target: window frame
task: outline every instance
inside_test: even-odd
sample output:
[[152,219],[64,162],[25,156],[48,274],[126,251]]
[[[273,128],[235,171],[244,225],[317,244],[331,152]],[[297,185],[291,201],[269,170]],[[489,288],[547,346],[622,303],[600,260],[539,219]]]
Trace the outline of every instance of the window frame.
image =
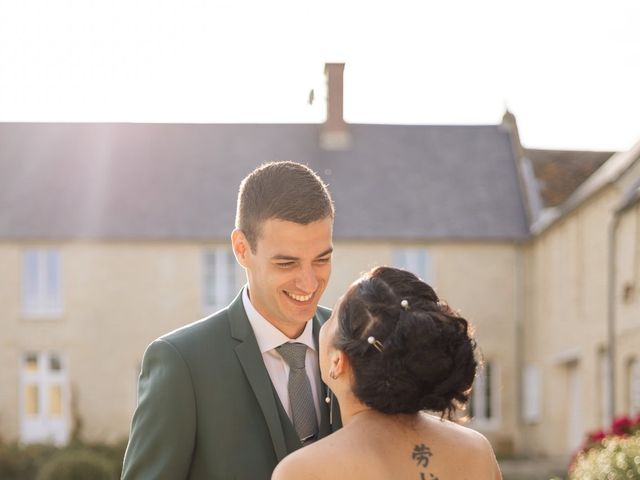
[[395,247],[392,252],[392,262],[394,266],[410,271],[427,283],[431,285],[434,281],[433,262],[430,248],[415,246],[413,247]]
[[[498,363],[494,360],[484,361],[483,366],[479,368],[472,390],[467,411],[471,416],[470,424],[475,428],[480,428],[486,430],[496,430],[500,428],[501,424],[501,369]],[[489,396],[491,416],[486,418],[486,398]],[[489,374],[489,383],[486,382],[486,374],[488,368]],[[482,416],[478,415],[478,412],[483,412]]]
[[58,249],[36,248],[38,249],[28,249],[23,252],[22,312],[25,317],[31,319],[57,319],[63,314],[63,294],[62,255]]
[[[27,444],[34,443],[51,442],[58,446],[65,445],[70,440],[70,427],[71,405],[68,368],[68,363],[66,357],[58,351],[48,351],[40,352],[30,351],[22,354],[20,358],[19,373],[20,382],[19,399],[20,441]],[[33,414],[27,413],[27,391],[33,386],[37,387],[37,411]],[[60,396],[58,405],[60,409],[59,414],[51,413],[52,404],[51,392],[57,388]],[[33,355],[37,361],[35,369],[31,370],[27,367],[27,359]],[[57,369],[50,368],[55,357],[59,362]]]
[[231,248],[227,246],[205,248],[202,254],[202,288],[201,305],[203,313],[208,315],[217,311],[227,306],[237,294],[240,287],[245,283],[242,268],[237,262]]
[[528,364],[524,367],[522,376],[523,388],[522,417],[524,422],[528,424],[538,424],[542,419],[542,387],[541,368],[536,364]]

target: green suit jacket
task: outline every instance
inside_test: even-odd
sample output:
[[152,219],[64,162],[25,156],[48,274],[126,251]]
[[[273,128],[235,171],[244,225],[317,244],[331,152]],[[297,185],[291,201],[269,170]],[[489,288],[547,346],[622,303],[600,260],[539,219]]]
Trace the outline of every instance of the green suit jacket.
[[[269,479],[277,463],[302,445],[273,387],[252,329],[245,312],[241,293],[228,307],[211,316],[170,333],[154,341],[145,351],[139,382],[139,400],[132,422],[130,437],[124,460],[122,478],[126,480],[191,479],[224,480],[239,479]],[[327,388],[322,386],[320,437],[325,436],[341,426],[338,408],[334,401],[332,413],[324,401]],[[329,310],[319,307],[313,319],[313,333],[317,345],[319,328],[329,315]]]

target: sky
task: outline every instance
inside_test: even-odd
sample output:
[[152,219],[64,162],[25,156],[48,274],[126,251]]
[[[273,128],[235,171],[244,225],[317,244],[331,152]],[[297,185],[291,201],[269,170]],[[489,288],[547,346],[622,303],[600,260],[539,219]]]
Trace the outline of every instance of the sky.
[[[640,140],[640,2],[636,0],[438,0],[384,0],[295,0],[0,0],[0,121],[247,123],[281,123],[322,122],[324,115],[324,62],[345,62],[344,116],[350,123],[423,124],[499,124],[506,107],[516,115],[523,145],[532,148],[626,150]],[[314,89],[316,101],[308,105],[309,90]]]

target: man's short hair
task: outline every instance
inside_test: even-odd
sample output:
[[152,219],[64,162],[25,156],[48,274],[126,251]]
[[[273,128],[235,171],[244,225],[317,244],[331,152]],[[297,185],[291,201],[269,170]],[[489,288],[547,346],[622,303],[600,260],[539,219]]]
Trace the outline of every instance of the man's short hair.
[[247,239],[251,249],[255,253],[262,223],[269,219],[279,219],[305,225],[329,217],[333,219],[334,215],[333,203],[328,189],[318,175],[305,165],[289,161],[264,163],[244,178],[240,185],[237,203],[236,227],[242,231]]

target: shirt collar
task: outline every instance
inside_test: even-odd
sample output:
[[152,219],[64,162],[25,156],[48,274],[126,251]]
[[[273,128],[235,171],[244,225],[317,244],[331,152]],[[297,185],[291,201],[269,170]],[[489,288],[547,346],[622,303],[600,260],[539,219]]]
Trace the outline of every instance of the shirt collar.
[[242,299],[244,308],[255,335],[261,354],[270,351],[287,342],[293,341],[305,344],[309,349],[316,350],[313,334],[313,321],[308,321],[301,335],[295,339],[291,339],[264,318],[254,307],[249,299],[248,290],[248,286],[245,286],[242,293]]

